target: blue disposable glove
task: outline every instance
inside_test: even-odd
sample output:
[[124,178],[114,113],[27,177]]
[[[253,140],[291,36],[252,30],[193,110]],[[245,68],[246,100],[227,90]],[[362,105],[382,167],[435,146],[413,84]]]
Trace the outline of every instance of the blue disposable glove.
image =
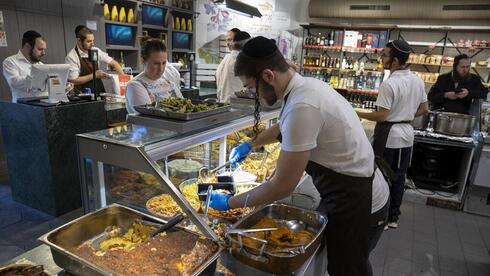
[[209,207],[219,211],[225,211],[230,209],[229,205],[228,204],[228,200],[231,196],[232,195],[222,193],[215,191],[211,191],[210,196],[210,202]]
[[235,147],[231,150],[229,158],[232,169],[233,168],[237,167],[237,163],[242,162],[252,150],[252,144],[249,142],[245,142]]

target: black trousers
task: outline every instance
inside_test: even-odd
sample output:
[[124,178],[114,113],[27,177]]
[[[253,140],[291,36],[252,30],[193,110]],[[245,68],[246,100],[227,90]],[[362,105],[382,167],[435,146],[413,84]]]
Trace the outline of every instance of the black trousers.
[[391,199],[390,198],[389,216],[388,220],[391,222],[397,221],[401,213],[400,208],[402,202],[407,171],[409,166],[412,149],[412,147],[407,147],[405,148],[397,148],[399,149],[385,148],[383,153],[383,157],[387,163],[391,166],[392,170],[396,173],[397,177],[396,181],[391,183],[390,191]]
[[[369,254],[374,250],[382,234],[387,223],[389,208],[389,199],[386,204],[382,208],[371,215],[370,219],[369,240]],[[368,271],[367,276],[372,276],[373,274],[372,267],[370,263],[369,258],[367,262]]]

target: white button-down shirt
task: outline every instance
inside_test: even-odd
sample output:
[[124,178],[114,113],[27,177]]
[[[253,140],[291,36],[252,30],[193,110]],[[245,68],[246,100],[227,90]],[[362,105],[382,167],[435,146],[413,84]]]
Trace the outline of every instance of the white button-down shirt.
[[234,69],[236,61],[239,51],[233,50],[229,54],[225,56],[221,63],[219,65],[216,71],[217,93],[217,97],[219,101],[223,103],[230,103],[231,97],[236,97],[234,93],[239,91],[243,89],[243,85],[241,81],[234,73]]
[[[20,98],[32,97],[39,96],[47,96],[47,92],[43,93],[35,92],[37,93],[32,93],[29,91],[31,87],[31,80],[30,76],[31,72],[31,62],[25,58],[20,49],[17,54],[7,57],[3,62],[3,75],[7,82],[11,90],[12,96],[12,102],[16,102]],[[42,64],[42,62],[38,62],[37,64]]]
[[[78,48],[78,52],[79,52],[81,57],[84,58],[88,58],[88,53],[84,52],[77,46],[71,50],[68,54],[65,59],[65,63],[70,64],[70,70],[68,78],[68,80],[73,80],[78,78],[80,73],[80,60],[75,49]],[[109,55],[98,48],[96,47],[91,48],[94,49],[98,50],[98,55],[99,61],[108,64],[113,61],[113,58],[109,56]],[[98,68],[100,69],[100,62]]]

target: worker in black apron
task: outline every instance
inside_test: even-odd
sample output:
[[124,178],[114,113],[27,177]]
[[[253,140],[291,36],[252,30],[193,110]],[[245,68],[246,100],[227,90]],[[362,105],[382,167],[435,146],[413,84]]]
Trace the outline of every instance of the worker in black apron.
[[302,77],[291,69],[273,42],[263,37],[256,37],[246,44],[237,59],[235,74],[240,77],[245,87],[256,88],[262,100],[271,106],[279,97],[284,100],[279,123],[264,131],[251,142],[244,143],[231,150],[230,159],[232,163],[241,162],[252,149],[268,144],[281,141],[281,151],[276,168],[276,172],[272,178],[251,191],[233,197],[217,192],[212,192],[210,207],[219,210],[265,204],[284,198],[292,193],[305,171],[312,177],[315,186],[322,198],[318,211],[327,216],[328,220],[325,236],[328,254],[328,273],[333,276],[368,275],[369,235],[374,167],[374,156],[371,146],[355,113],[345,99],[325,83],[315,79]]
[[[116,61],[106,53],[94,46],[94,34],[90,29],[82,25],[78,25],[75,30],[75,33],[77,40],[75,47],[71,49],[65,59],[65,63],[70,64],[70,73],[68,78],[70,82],[74,84],[76,94],[84,92],[86,88],[94,89],[93,76],[94,70],[96,74],[95,87],[96,91],[91,91],[101,93],[105,91],[101,78],[109,78],[110,76],[99,68],[97,68],[99,63],[110,65],[115,70],[117,74],[124,74],[122,68],[117,61]],[[89,58],[88,53],[90,49],[98,51],[98,62],[95,63],[95,69],[93,64]]]
[[407,42],[400,40],[395,40],[386,45],[381,56],[384,68],[391,71],[390,77],[381,84],[376,103],[378,111],[372,112],[357,111],[359,117],[376,122],[374,133],[373,149],[377,158],[383,160],[389,167],[391,182],[390,192],[391,196],[388,223],[389,228],[398,228],[398,219],[401,213],[400,208],[402,201],[404,190],[406,173],[409,166],[414,137],[411,121],[417,116],[428,112],[427,96],[425,92],[424,82],[407,68],[406,62],[410,54],[411,50]]

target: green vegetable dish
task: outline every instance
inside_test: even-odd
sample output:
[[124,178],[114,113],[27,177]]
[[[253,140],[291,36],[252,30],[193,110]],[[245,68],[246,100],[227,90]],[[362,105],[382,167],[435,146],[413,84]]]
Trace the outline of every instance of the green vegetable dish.
[[218,108],[218,104],[208,103],[197,103],[199,104],[193,103],[190,99],[174,98],[167,98],[159,101],[159,106],[162,109],[168,112],[189,113],[201,112],[208,111]]

